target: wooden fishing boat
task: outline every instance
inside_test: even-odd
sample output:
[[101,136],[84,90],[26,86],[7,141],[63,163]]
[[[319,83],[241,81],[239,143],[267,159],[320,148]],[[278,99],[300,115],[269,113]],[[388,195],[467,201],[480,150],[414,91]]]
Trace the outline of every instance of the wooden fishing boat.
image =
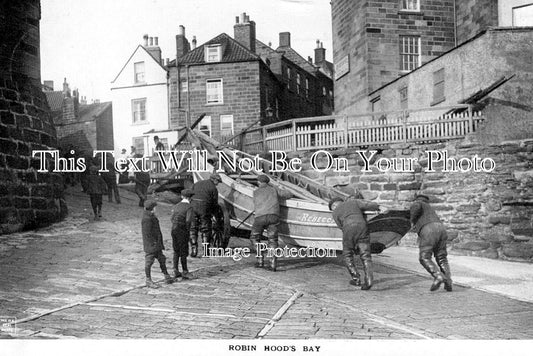
[[[280,217],[279,236],[286,244],[314,248],[342,250],[342,232],[337,226],[328,207],[328,200],[334,197],[351,199],[347,194],[334,188],[325,186],[301,174],[284,172],[278,175],[269,174],[271,162],[263,159],[258,159],[264,172],[254,171],[245,173],[237,172],[218,172],[223,180],[217,187],[219,194],[219,203],[227,225],[230,218],[233,227],[250,229],[254,220],[253,192],[257,185],[257,174],[267,172],[271,179],[271,184],[278,188],[290,191],[294,196],[280,203]],[[409,212],[404,210],[392,210],[384,214],[370,214],[368,224],[370,234],[372,253],[378,253],[391,246],[395,245],[410,229]],[[217,160],[217,151],[224,151],[229,154],[236,154],[237,160],[252,156],[240,151],[221,146],[216,141],[197,131],[189,131],[189,140],[199,149],[208,151],[213,160]],[[195,182],[209,178],[214,169],[213,162],[207,166],[209,172],[193,172],[193,177]],[[227,239],[222,238],[217,245],[223,247],[227,246]]]

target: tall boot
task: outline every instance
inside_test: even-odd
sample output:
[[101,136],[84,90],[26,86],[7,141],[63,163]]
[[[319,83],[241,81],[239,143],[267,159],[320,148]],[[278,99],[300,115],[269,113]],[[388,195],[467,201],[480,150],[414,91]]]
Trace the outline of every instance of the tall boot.
[[449,292],[451,292],[453,288],[452,285],[451,271],[446,256],[440,256],[438,257],[437,258],[437,263],[441,271],[445,278],[444,283],[444,289]]
[[372,287],[373,283],[373,265],[371,257],[370,247],[370,243],[359,243],[358,246],[360,254],[361,259],[363,264],[363,268],[365,275],[364,279],[364,283],[361,287],[362,290],[368,290]]
[[151,267],[145,267],[146,283],[146,287],[150,288],[155,289],[159,288],[158,285],[153,282],[151,278]]
[[255,239],[255,244],[253,247],[256,251],[256,262],[254,266],[254,267],[259,268],[263,268],[264,266],[264,251],[260,250],[262,251],[259,250],[259,246],[261,243],[260,237]]
[[361,286],[360,274],[358,272],[355,265],[353,260],[353,256],[344,256],[344,262],[348,270],[351,277],[351,279],[349,283],[354,286]]
[[271,271],[276,272],[277,268],[277,258],[276,256],[272,256],[270,262],[270,269]]
[[209,230],[201,233],[202,241],[205,245],[206,242],[209,249],[211,246],[211,231]]
[[178,263],[179,257],[176,252],[174,252],[173,259],[173,265],[174,279],[176,279],[182,277],[182,275],[179,271],[178,267]]
[[433,261],[432,262],[431,258],[424,254],[425,255],[421,255],[419,261],[422,266],[432,275],[434,279],[432,284],[430,288],[430,291],[435,291],[439,289],[441,284],[444,282],[444,278],[442,274],[438,271],[437,267]]
[[191,246],[191,251],[190,256],[193,257],[197,257],[198,251],[198,236],[197,231],[195,231],[191,229],[191,231],[189,237],[190,242]]

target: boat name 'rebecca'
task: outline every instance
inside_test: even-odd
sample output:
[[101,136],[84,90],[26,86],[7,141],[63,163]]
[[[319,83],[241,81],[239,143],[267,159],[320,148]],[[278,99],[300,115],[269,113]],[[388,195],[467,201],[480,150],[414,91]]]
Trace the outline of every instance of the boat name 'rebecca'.
[[328,217],[322,216],[312,215],[307,213],[303,213],[301,217],[297,219],[302,222],[313,223],[333,223],[334,221],[332,217]]

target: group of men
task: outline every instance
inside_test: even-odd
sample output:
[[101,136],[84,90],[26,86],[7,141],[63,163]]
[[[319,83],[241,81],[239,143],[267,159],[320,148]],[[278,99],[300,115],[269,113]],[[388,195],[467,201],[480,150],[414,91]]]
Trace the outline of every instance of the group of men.
[[[203,243],[211,245],[212,216],[218,213],[218,195],[217,184],[221,182],[220,174],[212,174],[210,178],[196,183],[192,190],[186,189],[182,191],[182,201],[172,209],[172,236],[174,255],[173,263],[175,278],[190,278],[186,259],[189,254],[188,247],[191,243],[191,257],[198,256],[198,232]],[[369,290],[373,284],[373,269],[370,239],[364,212],[381,210],[378,204],[364,200],[360,192],[345,200],[338,198],[332,199],[329,204],[335,222],[342,231],[343,260],[351,277],[350,285],[360,286],[362,290]],[[430,204],[428,195],[418,194],[410,209],[410,216],[413,229],[419,236],[419,263],[434,277],[430,290],[435,292],[443,284],[446,291],[452,291],[451,273],[447,257],[447,234],[444,226]],[[251,235],[251,242],[260,245],[264,230],[268,241],[268,247],[274,249],[278,247],[278,229],[280,222],[280,200],[292,197],[291,192],[271,186],[268,175],[261,174],[257,178],[258,186],[253,192],[254,213]],[[146,212],[143,221],[143,238],[145,242],[147,286],[154,287],[149,271],[156,257],[159,261],[167,283],[172,280],[164,266],[164,258],[146,246],[156,246],[159,250],[163,250],[161,233],[153,233],[152,243],[146,243],[150,239],[147,225],[160,227],[151,212],[155,206],[155,202],[149,201],[144,204]],[[356,266],[354,258],[357,253],[361,258],[364,275],[362,280]],[[273,255],[267,268],[274,272],[277,268],[277,258]],[[265,267],[263,254],[257,254],[256,267]],[[183,273],[179,272],[178,263],[180,259]],[[431,260],[434,254],[436,263]]]

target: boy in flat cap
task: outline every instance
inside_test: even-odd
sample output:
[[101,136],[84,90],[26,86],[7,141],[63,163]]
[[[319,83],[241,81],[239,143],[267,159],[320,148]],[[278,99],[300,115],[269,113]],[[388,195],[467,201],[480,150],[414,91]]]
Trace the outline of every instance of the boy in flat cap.
[[174,281],[168,273],[166,265],[166,258],[162,251],[164,250],[163,239],[158,219],[155,215],[155,209],[158,203],[153,200],[148,200],[144,202],[144,210],[141,224],[142,228],[143,246],[145,254],[145,264],[146,286],[150,288],[159,288],[151,279],[151,268],[156,258],[160,265],[161,270],[164,275],[166,284],[170,284]]
[[[444,287],[446,291],[452,291],[452,284],[451,273],[447,258],[447,248],[446,250],[447,236],[446,229],[432,207],[429,205],[429,196],[418,194],[410,209],[410,217],[413,229],[419,235],[419,263],[433,276],[434,280],[430,288],[431,291],[436,291],[444,281]],[[440,269],[440,272],[432,259],[433,253]]]
[[[287,199],[292,197],[291,193],[285,190],[277,189],[273,186],[269,184],[270,180],[268,176],[263,174],[258,176],[258,188],[254,190],[253,195],[254,208],[255,218],[251,230],[252,240],[257,244],[261,243],[262,232],[266,229],[268,241],[268,247],[273,249],[278,247],[278,230],[280,211],[280,199]],[[277,257],[272,256],[270,266],[271,271],[276,271],[277,265]],[[264,255],[258,255],[257,260],[256,267],[263,267],[264,263]]]
[[[188,247],[189,239],[191,231],[191,225],[193,221],[194,215],[193,209],[190,203],[190,199],[195,193],[189,189],[183,189],[181,193],[182,200],[172,208],[172,213],[171,220],[172,224],[171,233],[173,244],[173,259],[174,279],[181,277],[188,280],[191,276],[188,271],[187,262],[187,257],[189,252]],[[179,262],[181,260],[182,272],[181,274],[178,268]]]

